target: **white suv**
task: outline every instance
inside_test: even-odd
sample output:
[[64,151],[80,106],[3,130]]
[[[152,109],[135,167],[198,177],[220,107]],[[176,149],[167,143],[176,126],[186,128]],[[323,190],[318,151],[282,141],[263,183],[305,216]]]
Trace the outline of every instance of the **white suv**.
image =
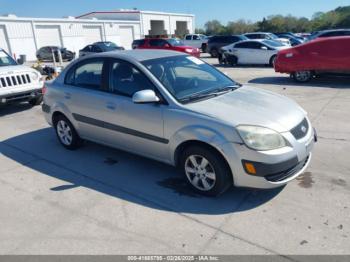
[[41,74],[36,70],[26,66],[20,65],[8,54],[4,50],[0,49],[0,106],[9,103],[17,101],[27,101],[33,105],[39,105],[42,101],[42,91],[43,83]]

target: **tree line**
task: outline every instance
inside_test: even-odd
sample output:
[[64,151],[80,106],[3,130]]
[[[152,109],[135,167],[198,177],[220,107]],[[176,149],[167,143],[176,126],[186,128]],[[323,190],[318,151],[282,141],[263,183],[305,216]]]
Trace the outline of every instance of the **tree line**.
[[222,35],[233,34],[240,34],[248,32],[260,31],[275,32],[293,32],[298,33],[307,32],[311,32],[328,29],[346,28],[350,28],[350,5],[345,7],[339,7],[334,10],[327,12],[316,12],[311,19],[303,17],[297,17],[290,15],[285,16],[279,15],[272,15],[257,22],[253,22],[248,20],[242,19],[235,21],[231,21],[224,25],[218,20],[213,20],[206,22],[203,29],[196,29],[196,32],[208,35],[213,35],[218,34]]

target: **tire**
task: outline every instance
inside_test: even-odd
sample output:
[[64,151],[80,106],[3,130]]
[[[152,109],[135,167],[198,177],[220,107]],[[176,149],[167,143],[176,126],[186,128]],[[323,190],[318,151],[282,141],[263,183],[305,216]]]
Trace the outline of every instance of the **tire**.
[[310,71],[297,71],[299,72],[294,72],[292,75],[292,77],[296,82],[303,83],[309,82],[313,77],[313,73]]
[[43,96],[41,95],[38,96],[28,101],[29,104],[33,106],[37,106],[41,104],[43,100]]
[[205,53],[206,53],[207,49],[207,44],[203,43],[201,47],[202,52]]
[[218,48],[213,48],[210,50],[210,54],[212,58],[214,58],[218,57],[218,53],[219,53],[217,49]]
[[58,115],[54,120],[54,127],[59,141],[66,149],[70,150],[74,150],[80,147],[82,143],[82,140],[77,133],[74,127],[71,123],[65,116],[61,115]]
[[207,196],[211,196],[211,197],[220,195],[233,185],[231,172],[226,162],[221,155],[207,148],[199,146],[193,146],[185,149],[182,153],[179,163],[179,167],[182,171],[189,185],[198,193]]
[[237,56],[231,55],[226,58],[226,59],[229,65],[232,66],[236,66],[238,62],[238,58],[236,57]]
[[274,67],[275,59],[278,57],[275,55],[273,55],[270,59],[269,63],[270,67]]

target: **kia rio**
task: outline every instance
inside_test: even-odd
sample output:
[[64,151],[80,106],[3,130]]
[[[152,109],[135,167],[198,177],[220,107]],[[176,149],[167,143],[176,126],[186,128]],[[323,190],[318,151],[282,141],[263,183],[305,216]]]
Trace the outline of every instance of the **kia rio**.
[[316,137],[315,133],[305,111],[290,99],[261,89],[240,85],[212,66],[195,57],[173,51],[134,50],[98,54],[77,60],[70,64],[57,79],[45,87],[43,110],[47,122],[54,127],[59,141],[66,148],[72,150],[78,148],[84,140],[89,140],[154,159],[180,168],[188,182],[199,193],[212,196],[220,194],[233,185],[239,187],[272,188],[284,185],[304,172],[311,160],[311,153]]

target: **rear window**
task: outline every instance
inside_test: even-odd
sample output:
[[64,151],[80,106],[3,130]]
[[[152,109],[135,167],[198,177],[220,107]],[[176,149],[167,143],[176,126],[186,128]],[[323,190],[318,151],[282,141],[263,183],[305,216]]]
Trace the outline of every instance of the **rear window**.
[[100,89],[102,80],[102,73],[104,61],[101,59],[95,59],[93,60],[89,60],[77,65],[68,72],[65,80],[65,84],[70,85],[86,88],[95,89]]

